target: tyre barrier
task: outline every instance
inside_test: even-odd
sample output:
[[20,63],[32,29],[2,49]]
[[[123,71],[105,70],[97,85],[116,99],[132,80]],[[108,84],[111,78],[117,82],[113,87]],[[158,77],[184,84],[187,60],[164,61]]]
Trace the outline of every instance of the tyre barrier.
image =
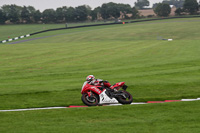
[[32,35],[28,34],[27,35],[23,35],[18,37],[13,38],[1,41],[0,43],[4,43],[16,40],[21,39],[26,37],[30,37]]
[[[67,107],[52,107],[36,108],[20,109],[4,110],[0,110],[0,112],[10,112],[19,111],[23,111],[38,110],[42,110],[53,109],[57,109],[72,108],[77,108],[88,107],[90,106],[78,105],[71,105]],[[200,98],[196,98],[198,99],[189,99],[173,100],[158,101],[154,101],[140,102],[135,102],[131,103],[131,105],[140,104],[145,104],[156,103],[160,103],[173,102],[188,101],[195,101],[200,100]],[[104,104],[106,105],[101,105],[104,106],[119,106],[123,104]]]

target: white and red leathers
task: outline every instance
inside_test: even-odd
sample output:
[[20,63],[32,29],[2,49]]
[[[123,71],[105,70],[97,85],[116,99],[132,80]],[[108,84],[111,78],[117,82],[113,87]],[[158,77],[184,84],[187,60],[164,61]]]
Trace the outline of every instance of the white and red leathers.
[[91,81],[88,81],[88,84],[98,86],[104,86],[110,88],[111,86],[111,85],[108,81],[104,81],[101,79],[95,79]]

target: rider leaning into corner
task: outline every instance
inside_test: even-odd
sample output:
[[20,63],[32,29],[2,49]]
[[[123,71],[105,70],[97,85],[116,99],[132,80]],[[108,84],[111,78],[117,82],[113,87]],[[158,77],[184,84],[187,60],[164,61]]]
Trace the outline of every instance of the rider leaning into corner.
[[[126,91],[127,85],[126,87],[125,82],[121,82],[117,83],[112,86],[111,85],[108,81],[106,81],[99,79],[94,79],[96,78],[92,75],[90,75],[86,77],[86,80],[83,85],[81,93],[82,95],[81,100],[82,98],[83,103],[89,106],[95,106],[99,104],[108,103],[118,103],[118,102],[122,104],[130,104],[133,100],[133,98],[131,94]],[[93,89],[98,91],[97,93],[93,92],[92,88]],[[119,90],[121,88],[124,90]],[[97,87],[94,87],[95,86]]]
[[86,77],[86,80],[88,84],[98,86],[103,86],[111,89],[109,90],[114,92],[117,91],[112,85],[111,87],[111,84],[107,81],[108,80],[104,81],[101,79],[95,79],[94,75],[90,75]]

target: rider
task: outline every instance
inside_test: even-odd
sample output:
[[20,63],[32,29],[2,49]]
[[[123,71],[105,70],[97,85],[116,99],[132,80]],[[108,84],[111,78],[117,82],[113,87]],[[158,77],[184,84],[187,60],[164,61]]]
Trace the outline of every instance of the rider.
[[101,79],[95,79],[94,75],[90,75],[86,77],[86,80],[88,84],[98,86],[104,86],[111,89],[112,91],[114,89],[112,85],[111,87],[111,84],[107,81],[108,80],[104,81]]

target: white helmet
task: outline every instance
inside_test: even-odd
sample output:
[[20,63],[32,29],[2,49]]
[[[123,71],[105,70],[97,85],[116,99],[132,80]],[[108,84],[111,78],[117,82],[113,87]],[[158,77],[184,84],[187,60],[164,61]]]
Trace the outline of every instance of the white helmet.
[[95,79],[94,75],[90,75],[86,77],[86,79],[89,83],[90,82]]

